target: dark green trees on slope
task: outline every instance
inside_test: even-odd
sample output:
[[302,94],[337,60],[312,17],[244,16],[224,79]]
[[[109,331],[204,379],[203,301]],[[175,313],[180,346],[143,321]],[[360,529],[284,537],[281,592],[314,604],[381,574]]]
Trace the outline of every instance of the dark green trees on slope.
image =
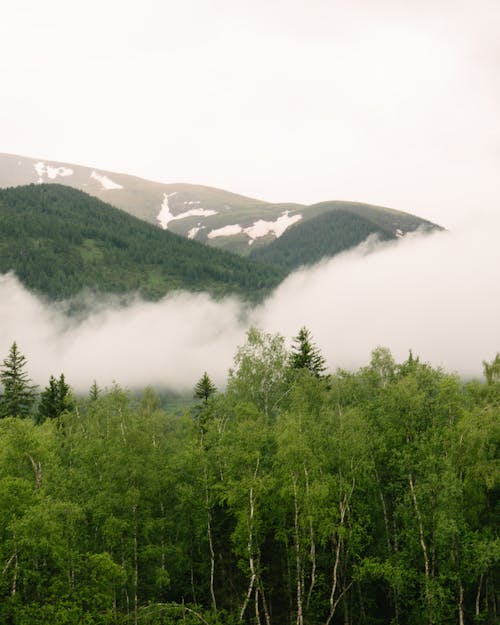
[[253,259],[261,261],[288,271],[294,270],[302,265],[310,265],[349,249],[361,243],[370,235],[376,235],[382,240],[393,239],[393,235],[368,219],[341,209],[321,214],[316,217],[289,229],[280,237],[266,246],[257,247],[249,256]]
[[30,419],[7,418],[0,421],[0,622],[15,625],[42,623],[100,625],[237,625],[414,625],[497,624],[499,620],[499,505],[500,383],[462,382],[459,378],[411,358],[399,365],[385,348],[376,349],[369,364],[355,372],[340,371],[321,379],[303,368],[292,376],[283,338],[253,329],[237,352],[225,393],[212,392],[203,404],[207,415],[202,439],[196,419],[166,414],[150,389],[136,399],[117,387],[81,401],[58,422],[48,419],[38,426]]
[[255,298],[276,286],[284,276],[283,272],[203,245],[157,228],[80,191],[59,185],[51,184],[22,187],[0,190],[0,274],[13,270],[26,287],[55,299],[61,299],[76,295],[86,288],[98,292],[125,294],[136,292],[149,299],[159,299],[168,292],[177,289],[208,292],[217,295],[236,293]]

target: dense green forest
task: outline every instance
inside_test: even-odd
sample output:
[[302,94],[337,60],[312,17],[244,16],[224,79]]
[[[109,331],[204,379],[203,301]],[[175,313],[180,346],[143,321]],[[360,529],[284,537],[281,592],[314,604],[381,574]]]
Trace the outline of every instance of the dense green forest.
[[250,258],[276,266],[288,272],[302,265],[307,265],[315,263],[326,257],[330,257],[360,244],[371,234],[377,234],[382,241],[395,237],[390,233],[386,232],[376,224],[354,213],[339,209],[334,211],[321,214],[314,218],[290,228],[281,236],[266,246],[257,247],[250,253]]
[[13,271],[27,288],[46,295],[52,299],[64,299],[77,294],[86,287],[90,291],[122,294],[136,291],[148,299],[159,299],[168,292],[177,289],[209,292],[215,295],[235,293],[251,298],[257,298],[273,289],[284,278],[284,273],[274,268],[191,241],[153,226],[80,191],[62,185],[42,184],[0,190],[0,273]]
[[414,355],[398,365],[386,348],[376,348],[367,367],[324,376],[324,360],[303,328],[289,353],[282,337],[251,328],[246,343],[237,350],[224,392],[218,392],[206,372],[195,386],[193,407],[183,415],[166,414],[152,388],[135,397],[117,386],[101,392],[95,383],[86,398],[75,398],[64,378],[51,378],[38,404],[28,375],[29,363],[14,343],[1,369],[0,470],[0,622],[12,625],[173,624],[335,625],[499,623],[499,527],[500,357],[485,365],[486,382],[462,382],[458,377],[420,362]]

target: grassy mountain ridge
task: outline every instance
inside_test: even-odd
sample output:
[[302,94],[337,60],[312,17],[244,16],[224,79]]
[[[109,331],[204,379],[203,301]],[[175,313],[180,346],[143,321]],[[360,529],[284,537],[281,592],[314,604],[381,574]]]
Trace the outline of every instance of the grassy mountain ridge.
[[[318,260],[317,234],[312,234],[322,221],[308,225],[324,213],[334,213],[339,210],[358,216],[351,220],[356,231],[377,232],[382,239],[398,237],[420,228],[429,230],[439,227],[425,220],[401,211],[358,202],[328,201],[307,206],[296,203],[272,203],[205,186],[182,183],[164,183],[149,181],[138,177],[75,165],[0,153],[0,187],[33,183],[61,183],[87,192],[145,221],[185,237],[244,256],[249,256],[268,262],[277,262],[289,270],[302,263],[310,264]],[[328,243],[324,240],[321,248],[326,256],[346,249],[345,244],[359,243],[359,236],[347,236],[343,230],[348,226],[345,213],[340,232],[336,232],[334,225],[341,217],[324,220],[328,223]],[[268,247],[274,248],[260,254],[256,250]],[[299,244],[301,249],[287,248]],[[293,230],[293,236],[284,236]],[[283,262],[284,256],[291,260]],[[366,222],[362,227],[360,220]]]
[[81,191],[57,184],[39,184],[0,190],[0,272],[13,271],[27,287],[56,299],[70,297],[85,288],[101,292],[120,293],[136,291],[148,299],[157,299],[175,289],[210,292],[215,295],[235,293],[256,298],[277,285],[284,276],[282,272],[186,239],[142,221]]

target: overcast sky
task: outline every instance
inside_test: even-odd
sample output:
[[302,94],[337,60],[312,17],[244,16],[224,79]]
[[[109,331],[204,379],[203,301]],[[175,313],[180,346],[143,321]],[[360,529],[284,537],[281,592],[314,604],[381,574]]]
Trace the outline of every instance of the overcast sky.
[[[112,301],[99,302],[88,317],[77,324],[24,290],[13,276],[0,277],[0,352],[5,354],[14,339],[29,358],[33,379],[43,385],[50,374],[63,370],[78,388],[88,387],[94,377],[106,385],[113,379],[128,385],[155,383],[190,388],[205,368],[222,385],[236,347],[250,323],[291,338],[303,324],[311,329],[332,368],[365,365],[374,346],[387,345],[401,361],[411,348],[424,359],[468,375],[481,375],[481,359],[491,359],[500,346],[499,230],[500,116],[500,0],[251,0],[77,0],[19,0],[3,3],[0,18],[0,151],[138,175],[152,180],[205,184],[272,201],[314,202],[329,199],[361,200],[409,211],[437,222],[452,230],[425,239],[408,237],[367,256],[362,248],[291,276],[257,309],[248,311],[236,300],[214,303],[205,295],[172,294],[157,305],[134,300],[126,308],[117,308]],[[136,362],[149,364],[137,371]]]
[[0,151],[76,163],[166,182],[180,181],[211,185],[272,201],[312,202],[329,199],[361,200],[410,211],[453,229],[483,213],[497,213],[500,164],[500,2],[496,0],[251,0],[74,0],[19,0],[2,4],[0,27],[1,114],[0,119]]

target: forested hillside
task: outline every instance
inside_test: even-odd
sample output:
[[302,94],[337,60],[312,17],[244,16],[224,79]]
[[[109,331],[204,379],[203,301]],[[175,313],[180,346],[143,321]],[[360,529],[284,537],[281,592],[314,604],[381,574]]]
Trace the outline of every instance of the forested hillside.
[[259,247],[252,251],[250,258],[290,271],[302,265],[309,265],[342,252],[362,243],[368,236],[376,234],[382,241],[394,237],[385,232],[373,223],[355,214],[340,210],[335,211],[324,213],[297,226],[290,228],[279,238],[267,245]]
[[[360,202],[331,200],[309,205],[294,203],[272,203],[211,187],[181,183],[166,184],[143,179],[133,176],[66,163],[39,160],[27,157],[0,153],[0,188],[37,183],[63,184],[81,190],[154,225],[191,239],[244,256],[259,258],[272,264],[276,263],[290,270],[301,264],[312,264],[324,256],[331,256],[361,242],[363,234],[377,233],[382,239],[399,237],[419,229],[429,232],[441,229],[437,225],[406,212]],[[323,217],[325,213],[332,213],[331,218]]]
[[[368,365],[355,372],[340,371],[325,377],[322,356],[303,328],[289,354],[280,335],[268,335],[253,328],[236,354],[225,392],[217,392],[207,374],[200,375],[192,410],[181,417],[164,412],[154,392],[147,388],[137,400],[119,386],[102,392],[94,384],[87,398],[73,398],[64,379],[51,379],[38,406],[10,409],[19,416],[5,416],[14,350],[2,367],[0,442],[0,622],[15,625],[49,624],[246,625],[433,625],[499,622],[499,527],[500,357],[485,365],[486,382],[463,382],[456,376],[421,362],[413,355],[398,365],[387,349],[376,348]],[[14,349],[25,389],[30,394],[29,364]]]
[[277,270],[203,245],[159,229],[78,190],[55,184],[42,184],[0,190],[0,274],[13,270],[26,287],[55,299],[62,299],[76,294],[85,288],[98,292],[119,293],[137,292],[149,299],[157,299],[174,289],[209,292],[218,295],[233,293],[254,297],[266,292],[278,284],[284,274]]
[[380,241],[394,240],[418,229],[428,233],[441,229],[439,226],[409,214],[383,207],[360,203],[335,201],[320,203],[307,207],[308,218],[299,222],[288,229],[278,238],[268,244],[255,247],[250,254],[250,258],[278,267],[289,272],[302,265],[310,265],[359,245],[371,235],[376,235]]

